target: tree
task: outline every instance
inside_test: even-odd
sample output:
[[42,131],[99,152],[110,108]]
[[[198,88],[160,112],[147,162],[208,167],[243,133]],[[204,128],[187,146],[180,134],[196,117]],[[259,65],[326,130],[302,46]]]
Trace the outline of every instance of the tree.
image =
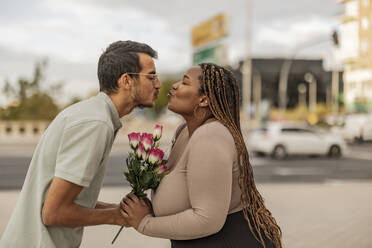
[[43,90],[41,86],[44,80],[44,72],[47,65],[47,60],[43,60],[40,62],[36,63],[32,80],[30,80],[20,77],[15,88],[9,81],[5,81],[5,85],[2,90],[5,95],[12,100],[12,104],[0,110],[0,119],[9,120],[51,120],[59,113],[59,109],[52,96],[59,93],[62,89],[63,85],[60,83],[54,84]]

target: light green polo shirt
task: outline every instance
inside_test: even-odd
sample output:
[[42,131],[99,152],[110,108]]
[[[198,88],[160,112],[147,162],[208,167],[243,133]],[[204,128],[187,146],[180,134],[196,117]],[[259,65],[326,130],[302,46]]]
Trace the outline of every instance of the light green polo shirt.
[[116,133],[122,125],[116,108],[109,96],[101,91],[98,95],[73,105],[62,111],[51,123],[41,138],[32,158],[24,184],[15,208],[0,242],[0,248],[31,248],[78,247],[81,243],[83,232],[83,227],[70,228],[66,227],[47,227],[42,222],[41,213],[47,190],[54,176],[61,178],[84,187],[74,202],[80,205],[90,208],[94,208],[101,188],[108,158]]

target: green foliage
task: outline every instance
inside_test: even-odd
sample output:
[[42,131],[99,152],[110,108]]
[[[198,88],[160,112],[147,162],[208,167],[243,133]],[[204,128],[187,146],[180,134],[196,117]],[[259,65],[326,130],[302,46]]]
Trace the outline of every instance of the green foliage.
[[55,104],[53,99],[48,95],[44,93],[35,93],[29,97],[27,97],[21,101],[19,105],[15,106],[10,106],[4,109],[0,114],[1,119],[8,120],[51,120],[57,115],[59,110],[57,105]]
[[2,90],[3,92],[8,98],[13,99],[12,104],[5,108],[0,109],[0,119],[7,120],[51,120],[59,113],[59,109],[52,96],[59,94],[63,86],[62,83],[55,84],[50,86],[46,90],[42,90],[42,83],[44,79],[44,71],[47,65],[47,61],[45,60],[36,64],[33,76],[33,78],[29,80],[24,78],[18,78],[17,85],[15,88],[9,81],[5,81],[5,85]]

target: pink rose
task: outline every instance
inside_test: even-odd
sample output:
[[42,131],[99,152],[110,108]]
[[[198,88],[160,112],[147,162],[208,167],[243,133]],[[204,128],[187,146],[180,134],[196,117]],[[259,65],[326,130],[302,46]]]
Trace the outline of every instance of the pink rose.
[[132,149],[136,150],[138,148],[138,144],[139,144],[141,138],[140,133],[137,133],[133,132],[129,134],[128,133],[129,142]]
[[167,171],[167,166],[166,165],[162,163],[163,164],[161,164],[155,169],[158,173],[159,174],[163,173]]
[[162,132],[163,126],[159,125],[156,125],[155,130],[154,129],[153,135],[155,142],[159,140],[161,138],[162,134]]
[[147,152],[152,148],[154,141],[153,143],[153,138],[152,134],[146,133],[142,133],[141,138],[141,142],[143,145],[146,152]]
[[148,162],[153,165],[156,165],[161,163],[164,156],[164,152],[160,149],[151,149],[151,150],[148,157]]
[[139,143],[138,149],[136,151],[136,155],[138,159],[141,159],[146,160],[147,158],[147,154],[142,143]]

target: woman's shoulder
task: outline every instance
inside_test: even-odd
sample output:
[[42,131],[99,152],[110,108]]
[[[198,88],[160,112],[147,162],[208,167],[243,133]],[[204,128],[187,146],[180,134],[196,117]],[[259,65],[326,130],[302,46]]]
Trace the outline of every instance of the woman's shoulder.
[[223,125],[220,121],[212,121],[201,126],[196,130],[195,131],[192,136],[190,141],[193,140],[198,141],[202,140],[209,141],[207,140],[213,141],[222,141],[225,143],[229,144],[234,143],[234,141],[233,137],[228,128]]

